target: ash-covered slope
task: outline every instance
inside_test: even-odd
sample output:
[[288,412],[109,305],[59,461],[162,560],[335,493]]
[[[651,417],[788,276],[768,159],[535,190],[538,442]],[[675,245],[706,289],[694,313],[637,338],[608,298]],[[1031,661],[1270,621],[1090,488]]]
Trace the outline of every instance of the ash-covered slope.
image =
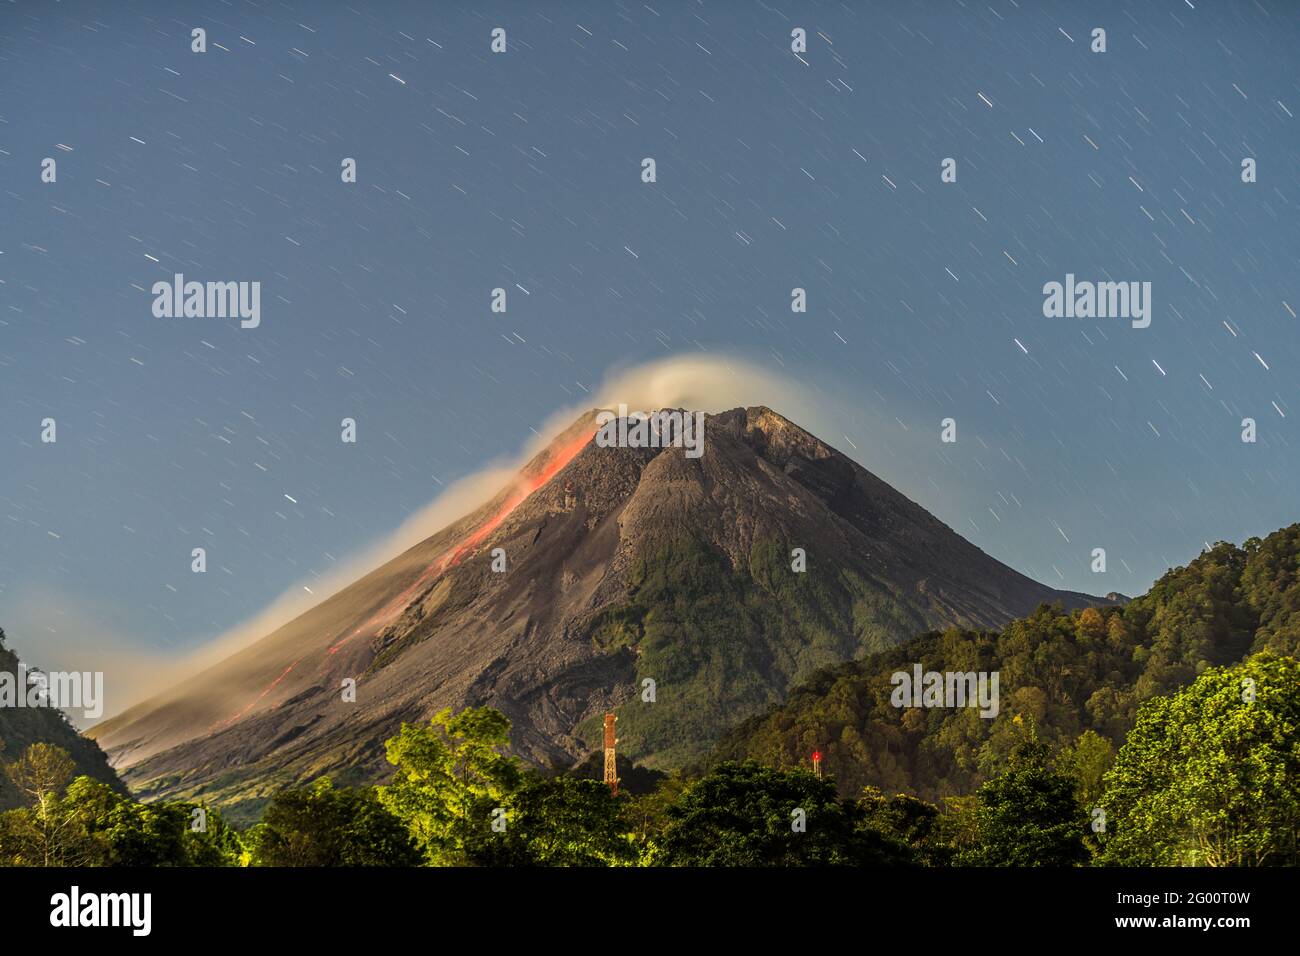
[[[782,699],[792,685],[820,667],[891,645],[919,631],[954,624],[993,628],[1052,600],[1074,607],[1103,600],[1049,589],[988,556],[864,469],[768,408],[756,407],[707,416],[703,457],[688,459],[681,449],[601,448],[594,441],[594,412],[580,419],[496,499],[210,671],[98,727],[94,733],[131,786],[146,793],[186,795],[202,790],[223,804],[258,798],[286,784],[328,772],[344,780],[380,778],[385,772],[382,743],[404,721],[425,719],[440,708],[488,704],[512,717],[515,750],[537,763],[570,762],[590,750],[600,713],[617,707],[622,751],[651,766],[673,767],[703,753],[724,729]],[[806,554],[806,572],[792,570],[794,548]],[[506,571],[492,570],[495,548],[505,551]],[[345,701],[342,684],[356,679],[356,702]]]

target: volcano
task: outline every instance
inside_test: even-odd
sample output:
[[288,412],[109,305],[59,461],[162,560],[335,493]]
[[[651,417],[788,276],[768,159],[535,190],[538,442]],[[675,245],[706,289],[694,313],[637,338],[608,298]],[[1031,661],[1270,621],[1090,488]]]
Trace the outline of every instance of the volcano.
[[[619,713],[620,752],[649,767],[672,770],[700,756],[727,728],[783,699],[790,687],[819,668],[887,647],[920,631],[953,626],[996,628],[1046,602],[1078,607],[1106,600],[1047,588],[992,558],[870,472],[769,408],[751,406],[707,416],[703,456],[688,458],[680,448],[600,447],[595,410],[581,417],[487,503],[233,656],[91,731],[128,784],[144,798],[198,796],[229,807],[256,806],[277,789],[329,774],[342,783],[382,780],[387,770],[382,742],[406,722],[424,721],[443,707],[493,706],[511,717],[513,750],[537,765],[571,765],[599,745],[600,717],[609,708]],[[343,689],[355,680],[355,700]]]

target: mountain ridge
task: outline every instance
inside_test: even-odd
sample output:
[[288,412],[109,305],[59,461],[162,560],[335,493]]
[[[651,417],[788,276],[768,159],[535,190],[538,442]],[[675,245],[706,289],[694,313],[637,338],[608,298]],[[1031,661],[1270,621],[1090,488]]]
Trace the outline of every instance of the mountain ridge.
[[[52,744],[66,751],[73,761],[77,775],[85,775],[107,784],[120,793],[126,794],[127,789],[109,764],[107,756],[95,742],[76,730],[63,712],[52,707],[0,707],[0,762],[9,762],[20,758],[28,746],[37,743]],[[21,675],[18,655],[6,645],[6,633],[0,628],[0,674]],[[13,809],[24,800],[4,773],[0,773],[0,810]]]
[[[539,765],[577,761],[595,744],[592,723],[605,709],[621,705],[628,751],[650,766],[675,767],[700,754],[727,726],[780,699],[793,682],[819,668],[943,624],[998,625],[1048,600],[1078,607],[1106,600],[1048,588],[996,561],[860,465],[764,405],[708,414],[704,456],[693,460],[674,448],[606,448],[593,441],[596,409],[579,417],[490,501],[211,669],[92,730],[131,784],[148,795],[207,793],[222,801],[257,799],[273,783],[292,783],[323,772],[370,780],[385,773],[380,742],[405,721],[425,719],[439,707],[490,703],[512,717],[515,750]],[[648,677],[658,685],[654,708],[636,708]],[[357,681],[357,703],[342,702],[339,687],[346,677]],[[792,571],[793,549],[803,548],[808,571]],[[507,570],[493,572],[491,555],[502,548]]]
[[[1300,656],[1300,523],[1238,545],[1222,542],[1161,576],[1145,594],[1117,604],[1067,612],[1043,607],[995,632],[954,629],[917,635],[894,647],[820,671],[792,689],[785,701],[732,727],[696,771],[720,761],[754,759],[774,767],[806,766],[809,752],[819,750],[842,795],[856,797],[864,787],[914,794],[928,800],[971,794],[1002,762],[1020,735],[1017,723],[1030,719],[1040,740],[1062,751],[1121,747],[1142,702],[1183,689],[1210,668],[1234,665],[1255,655]],[[1000,672],[1002,710],[994,719],[979,719],[965,709],[899,707],[894,704],[892,674],[917,666],[928,672]]]

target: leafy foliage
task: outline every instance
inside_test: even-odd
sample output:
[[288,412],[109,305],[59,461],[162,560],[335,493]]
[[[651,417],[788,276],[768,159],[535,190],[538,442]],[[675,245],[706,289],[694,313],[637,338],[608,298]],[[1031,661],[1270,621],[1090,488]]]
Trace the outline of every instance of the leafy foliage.
[[260,823],[250,831],[248,839],[254,865],[267,866],[412,866],[421,863],[421,857],[404,824],[381,804],[373,788],[336,789],[326,776],[304,788],[281,791],[269,804]]
[[637,861],[638,852],[622,813],[627,801],[619,801],[603,782],[559,776],[548,778],[533,776],[509,798],[499,838],[484,845],[477,862],[495,865],[552,866],[588,866],[629,865]]
[[1038,740],[1031,727],[1012,752],[1005,769],[980,787],[977,797],[975,844],[958,858],[961,863],[978,866],[1066,866],[1083,864],[1090,857],[1084,840],[1087,833],[1086,814],[1074,796],[1075,781],[1051,767],[1049,749]]
[[1300,662],[1265,651],[1239,666],[1208,671],[1182,692],[1145,703],[1113,767],[1106,776],[1103,802],[1108,825],[1102,861],[1124,865],[1297,865],[1300,861]]
[[852,866],[910,862],[910,852],[863,823],[863,813],[854,803],[839,800],[834,784],[805,771],[780,771],[751,762],[741,764],[725,763],[694,784],[666,811],[668,822],[660,841],[656,862],[672,866]]
[[857,802],[862,816],[860,827],[878,833],[887,840],[903,844],[911,849],[917,863],[927,866],[944,866],[952,863],[955,847],[959,842],[959,817],[955,814],[944,814],[939,807],[906,794],[887,797],[877,788],[867,787]]
[[518,758],[504,754],[509,744],[510,721],[501,713],[486,707],[465,709],[454,716],[449,708],[438,712],[427,725],[403,725],[398,735],[386,742],[388,760],[398,768],[391,784],[379,790],[382,804],[407,825],[417,845],[430,863],[473,863],[477,854],[492,852],[483,844],[493,839],[493,814],[523,782],[523,770]]
[[1252,538],[1243,546],[1249,557],[1241,581],[1242,592],[1249,604],[1258,610],[1258,624],[1251,650],[1255,652],[1270,650],[1280,655],[1300,657],[1300,523],[1281,530],[1264,539]]
[[83,775],[72,779],[76,766],[67,753],[49,744],[34,744],[18,759],[5,767],[6,773],[28,804],[0,814],[0,866],[229,866],[239,862],[243,846],[215,809],[203,809],[201,829],[195,827],[197,805],[180,803],[138,804],[102,782]]

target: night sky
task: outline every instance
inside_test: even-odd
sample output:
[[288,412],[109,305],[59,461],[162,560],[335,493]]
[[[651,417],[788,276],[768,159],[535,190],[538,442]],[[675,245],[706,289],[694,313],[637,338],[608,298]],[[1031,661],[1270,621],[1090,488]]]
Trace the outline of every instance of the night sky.
[[[69,644],[111,634],[146,651],[194,648],[381,539],[453,481],[519,451],[555,410],[581,404],[613,370],[682,355],[757,363],[819,396],[817,432],[996,557],[1053,587],[1134,594],[1217,539],[1241,541],[1300,519],[1300,377],[1300,7],[1289,2],[965,3],[286,3],[4,3],[0,5],[0,623],[39,664]],[[221,318],[155,318],[151,286],[179,272],[192,281],[261,281],[261,326]],[[1152,320],[1044,318],[1042,286],[1066,277],[1152,283]],[[191,548],[207,548],[208,573],[191,574]],[[358,443],[340,443],[341,418],[357,419]],[[1108,573],[1090,572],[1092,548],[1107,548]],[[791,312],[791,288],[807,288],[808,312]],[[943,418],[957,419],[957,443],[939,442]],[[490,312],[494,287],[507,288],[507,313]],[[357,159],[357,183],[340,181],[343,158]],[[207,53],[191,52],[192,28],[207,30]],[[1241,441],[1243,417],[1257,420],[1258,442]],[[657,183],[641,182],[643,157],[656,159]],[[957,182],[940,182],[940,162],[956,159]],[[807,53],[791,52],[793,28],[807,30]],[[1107,52],[1091,52],[1094,27],[1107,30]],[[45,417],[57,420],[57,442],[40,441]],[[1241,181],[1245,157],[1257,160],[1257,183]],[[506,29],[506,53],[489,49],[495,27]],[[57,181],[41,182],[44,158],[57,160]]]

